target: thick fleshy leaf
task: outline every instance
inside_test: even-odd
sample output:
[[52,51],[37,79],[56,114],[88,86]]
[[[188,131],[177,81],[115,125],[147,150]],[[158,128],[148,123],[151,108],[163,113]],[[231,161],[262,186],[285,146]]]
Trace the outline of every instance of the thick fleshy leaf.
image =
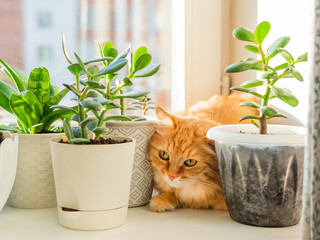
[[251,52],[256,53],[254,54],[259,54],[259,50],[258,47],[250,45],[246,45],[244,48]]
[[255,87],[262,86],[264,85],[264,81],[256,79],[254,80],[249,80],[244,82],[241,86],[243,88],[251,88]]
[[134,65],[134,71],[138,71],[148,66],[152,59],[151,55],[147,53],[143,54],[137,59],[137,60]]
[[273,86],[272,86],[271,90],[274,96],[275,96],[285,102],[293,107],[297,106],[298,104],[298,100],[292,93],[285,89]]
[[235,63],[232,64],[228,66],[225,70],[225,72],[231,73],[238,72],[242,72],[250,69],[258,63],[260,62],[257,60],[246,60],[248,61],[243,61]]
[[70,140],[69,139],[69,143],[74,144],[86,144],[90,143],[90,140],[85,138],[74,138]]
[[144,77],[148,77],[153,75],[158,72],[160,68],[160,64],[153,64],[149,66],[144,69],[143,69],[139,71],[135,72],[133,77],[135,78]]
[[123,58],[118,58],[120,59],[116,59],[113,61],[106,67],[99,71],[96,75],[101,76],[99,75],[104,75],[116,72],[123,68],[126,64],[127,64],[128,60]]
[[141,117],[133,119],[134,122],[145,121],[148,119],[144,117]]
[[94,133],[97,139],[97,137],[98,137],[103,133],[105,133],[109,131],[110,129],[106,127],[97,127],[93,129],[92,128],[92,132],[94,132]]
[[258,128],[260,128],[260,123],[258,121],[251,119],[250,122]]
[[71,91],[76,95],[79,97],[80,97],[81,93],[82,92],[78,91],[78,89],[72,85],[64,84],[62,85],[64,86]]
[[307,52],[298,57],[296,61],[294,62],[304,62],[308,61],[308,53]]
[[263,79],[277,79],[275,80],[279,79],[279,77],[277,73],[275,72],[268,72],[264,73],[261,77]]
[[92,116],[89,117],[82,121],[80,123],[81,126],[85,126],[90,122],[96,120],[96,118]]
[[80,104],[82,106],[91,110],[99,111],[104,107],[101,104],[93,100],[83,100],[85,101],[81,101]]
[[49,101],[50,97],[50,78],[49,73],[47,69],[43,67],[39,67],[32,70],[29,76],[28,85],[28,90],[31,90],[38,99],[42,106],[43,106]]
[[263,106],[260,110],[262,113],[266,115],[271,117],[279,113],[273,108],[268,106]]
[[148,49],[144,46],[139,47],[136,51],[135,51],[133,59],[133,64],[134,66],[136,62],[141,55],[146,54],[148,53]]
[[91,90],[90,91],[89,90],[86,96],[86,97],[90,97],[95,98],[93,97],[98,97],[101,95],[95,91]]
[[89,88],[96,89],[105,89],[105,86],[102,84],[98,82],[94,81],[86,81],[86,83]]
[[300,75],[300,71],[299,73],[295,68],[290,68],[290,73],[298,80],[302,82],[304,81],[304,80],[301,74]]
[[128,117],[121,115],[111,115],[113,116],[109,116],[104,119],[104,121],[114,120],[123,121],[132,121],[132,119]]
[[54,109],[62,109],[67,110],[73,113],[78,114],[78,112],[74,109],[70,107],[62,105],[54,105],[49,108]]
[[240,118],[239,122],[244,121],[242,120],[253,119],[260,119],[260,117],[258,116],[252,115],[249,115],[245,116],[241,118]]
[[281,37],[279,38],[274,42],[272,44],[269,48],[267,52],[266,57],[268,59],[270,59],[270,56],[274,54],[278,51],[279,48],[283,48],[289,43],[290,39],[290,37],[284,36],[286,37]]
[[289,64],[288,63],[284,63],[280,65],[279,65],[273,69],[276,71],[278,71],[289,67]]
[[4,131],[15,132],[20,133],[20,129],[17,127],[2,125],[0,125],[0,131]]
[[267,119],[275,118],[276,117],[286,118],[288,117],[283,114],[278,114],[280,113],[276,114],[272,116],[268,116]]
[[50,113],[51,112],[52,112],[51,106],[59,104],[60,102],[65,96],[69,91],[70,90],[66,88],[62,90],[58,93],[52,98],[50,99],[44,107],[43,110],[43,114],[46,115]]
[[269,22],[265,21],[263,22],[261,22],[256,28],[254,32],[254,39],[261,45],[263,41],[268,34],[270,30],[271,26]]
[[244,106],[256,108],[260,108],[260,105],[258,103],[254,102],[243,102],[238,105],[243,106]]
[[80,65],[75,63],[76,64],[72,64],[67,67],[70,72],[76,76],[80,75],[81,71],[82,73],[82,67],[81,69]]
[[103,58],[99,58],[84,62],[84,65],[87,65],[93,63],[100,62],[109,61],[115,59],[112,57],[101,57]]
[[103,48],[103,52],[104,56],[109,56],[106,54],[109,49],[113,48],[114,50],[114,46],[112,42],[108,41],[104,44]]
[[280,53],[286,60],[290,65],[294,60],[293,56],[286,50],[281,48],[277,50],[280,52]]
[[232,87],[231,90],[234,90],[243,92],[251,94],[255,96],[263,99],[264,97],[264,96],[258,93],[248,89],[240,87]]
[[150,91],[133,91],[125,93],[115,96],[115,99],[128,98],[138,98],[143,97],[150,93]]
[[[101,57],[102,59],[103,55],[103,51],[101,46],[98,40],[95,40],[96,49],[99,55],[99,57]],[[105,62],[104,64],[106,65]]]
[[27,89],[24,81],[16,71],[3,60],[0,57],[0,66],[1,64],[5,71],[5,72],[20,92],[22,92],[26,90]]
[[71,125],[69,120],[65,118],[64,120],[63,118],[63,122],[64,132],[65,134],[68,139],[69,143],[70,141],[70,140],[74,139],[74,137],[73,133],[71,129]]
[[79,115],[77,114],[75,114],[71,116],[73,117],[69,118],[74,121],[79,122],[80,120]]
[[130,51],[130,48],[126,49],[119,53],[115,60],[122,59],[126,58]]
[[108,63],[109,65],[111,61],[117,57],[118,53],[118,52],[117,50],[113,48],[110,48],[106,51],[105,56],[107,56],[111,59],[108,60]]
[[233,31],[233,36],[238,39],[243,41],[247,41],[251,42],[256,43],[255,39],[254,38],[253,33],[250,29],[241,27],[237,28]]
[[128,87],[133,85],[132,81],[128,78],[124,78],[123,81],[123,85],[124,83],[123,87]]
[[92,77],[92,74],[88,71],[87,70],[84,64],[84,63],[79,56],[75,53],[74,53],[80,67],[81,67],[82,71],[84,71],[88,76]]

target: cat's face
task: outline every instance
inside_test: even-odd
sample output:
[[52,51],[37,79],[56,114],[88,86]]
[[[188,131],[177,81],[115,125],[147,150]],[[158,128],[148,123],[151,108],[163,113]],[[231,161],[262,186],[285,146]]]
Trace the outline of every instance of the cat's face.
[[213,168],[217,168],[215,159],[216,157],[213,147],[213,141],[206,138],[206,133],[209,128],[215,126],[215,124],[206,120],[186,119],[173,116],[166,113],[171,120],[171,124],[159,125],[150,143],[150,155],[156,181],[157,179],[161,179],[173,188],[178,188],[201,181],[205,181],[207,175],[209,175]]

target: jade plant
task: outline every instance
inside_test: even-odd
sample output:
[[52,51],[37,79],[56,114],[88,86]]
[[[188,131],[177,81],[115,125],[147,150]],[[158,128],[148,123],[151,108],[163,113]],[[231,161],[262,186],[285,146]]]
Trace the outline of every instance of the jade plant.
[[59,103],[69,90],[65,89],[59,92],[59,89],[51,84],[48,70],[43,67],[36,68],[31,71],[28,80],[22,71],[7,64],[4,60],[0,59],[0,65],[1,69],[13,83],[15,87],[13,87],[3,81],[0,81],[0,107],[15,116],[17,120],[17,124],[11,124],[7,126],[3,125],[0,126],[0,130],[6,130],[19,133],[30,134],[52,132],[59,132],[61,129],[52,125],[56,120],[71,117],[69,112],[65,110],[55,110],[50,108],[50,107]]
[[[297,63],[307,61],[307,52],[295,59],[290,52],[284,49],[290,41],[290,37],[284,36],[277,39],[267,49],[263,48],[262,44],[269,32],[271,27],[270,22],[264,21],[259,24],[254,31],[244,27],[236,28],[233,32],[233,36],[239,40],[248,42],[251,44],[245,46],[245,49],[258,55],[258,59],[251,58],[247,58],[239,62],[231,64],[224,70],[229,73],[241,72],[249,70],[254,70],[262,73],[259,79],[245,81],[240,87],[234,87],[230,89],[251,94],[261,99],[261,104],[254,102],[244,102],[239,105],[259,109],[260,113],[258,116],[252,115],[248,115],[241,118],[240,122],[246,119],[248,119],[256,126],[260,129],[260,134],[267,134],[267,120],[273,118],[278,117],[287,118],[284,114],[280,113],[269,105],[269,101],[272,99],[277,98],[295,108],[298,104],[298,99],[294,96],[290,90],[277,86],[278,81],[285,78],[293,78],[303,82],[303,76],[295,68]],[[283,57],[284,62],[275,66],[271,66],[271,60],[279,54]],[[252,88],[264,86],[264,94],[261,94],[252,89]]]

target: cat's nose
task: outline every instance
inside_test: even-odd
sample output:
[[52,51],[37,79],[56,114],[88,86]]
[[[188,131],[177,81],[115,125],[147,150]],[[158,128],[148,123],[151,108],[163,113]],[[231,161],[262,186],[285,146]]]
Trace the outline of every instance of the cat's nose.
[[172,182],[176,177],[177,176],[169,175],[168,175],[169,178]]

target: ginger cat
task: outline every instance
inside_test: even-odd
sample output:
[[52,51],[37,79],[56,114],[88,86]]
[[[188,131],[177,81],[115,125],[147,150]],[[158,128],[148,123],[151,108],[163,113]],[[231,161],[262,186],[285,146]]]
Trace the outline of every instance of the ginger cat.
[[253,97],[246,94],[235,94],[228,96],[215,96],[206,102],[200,102],[192,106],[189,110],[177,113],[183,117],[167,113],[159,107],[157,109],[158,118],[166,118],[166,122],[159,123],[156,131],[150,142],[150,157],[154,175],[155,189],[161,193],[157,196],[153,197],[150,202],[151,211],[162,212],[180,207],[196,209],[207,209],[212,208],[216,210],[227,210],[222,188],[214,146],[214,141],[206,138],[206,133],[211,127],[223,124],[237,124],[242,116],[247,115],[258,114],[256,109],[240,107],[238,103],[246,101],[255,101]]

